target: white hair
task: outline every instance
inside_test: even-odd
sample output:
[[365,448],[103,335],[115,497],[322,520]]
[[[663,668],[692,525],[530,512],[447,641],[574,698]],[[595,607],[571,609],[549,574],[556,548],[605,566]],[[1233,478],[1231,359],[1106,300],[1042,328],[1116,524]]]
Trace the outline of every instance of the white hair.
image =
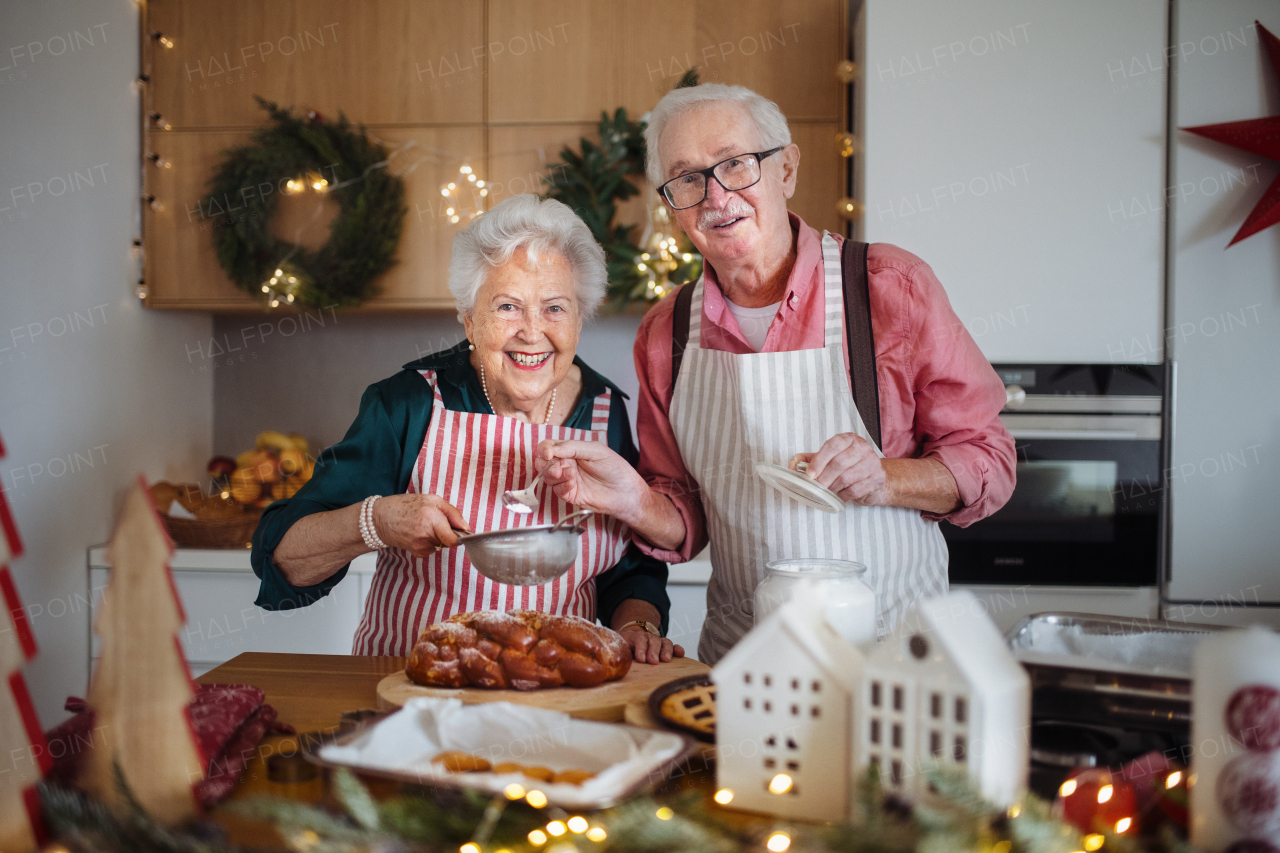
[[454,237],[449,270],[449,286],[461,319],[472,314],[477,296],[490,271],[508,262],[518,249],[524,248],[531,262],[536,265],[545,252],[557,252],[568,261],[572,272],[579,309],[585,321],[592,318],[604,296],[607,277],[604,252],[585,223],[564,203],[530,194],[519,194],[504,200],[474,220]]
[[718,102],[734,102],[744,106],[757,127],[760,151],[788,145],[792,142],[787,119],[774,102],[745,87],[711,83],[705,83],[697,86],[673,89],[665,95],[651,111],[644,134],[647,149],[646,176],[655,188],[667,180],[663,174],[659,147],[662,134],[671,120],[699,105]]

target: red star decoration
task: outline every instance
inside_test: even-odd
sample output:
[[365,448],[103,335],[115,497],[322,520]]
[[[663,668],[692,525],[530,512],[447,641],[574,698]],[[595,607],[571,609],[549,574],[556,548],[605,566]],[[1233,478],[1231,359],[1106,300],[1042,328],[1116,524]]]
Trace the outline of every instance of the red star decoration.
[[[1280,160],[1280,115],[1262,118],[1184,128],[1180,129],[1274,160]],[[1280,177],[1277,177],[1264,193],[1231,241],[1228,247],[1280,221]],[[1280,76],[1280,40],[1255,20],[1255,25],[1268,54],[1273,71]]]

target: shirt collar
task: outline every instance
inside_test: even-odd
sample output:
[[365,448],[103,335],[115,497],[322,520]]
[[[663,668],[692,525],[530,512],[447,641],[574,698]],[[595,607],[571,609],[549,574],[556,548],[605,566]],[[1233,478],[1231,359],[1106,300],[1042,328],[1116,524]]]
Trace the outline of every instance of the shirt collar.
[[[813,228],[809,226],[794,212],[788,211],[788,219],[792,230],[796,237],[796,258],[789,275],[780,310],[794,310],[804,299],[815,279],[815,274],[822,262],[821,235]],[[704,289],[704,314],[711,323],[722,326],[727,325],[723,317],[728,309],[713,266],[706,264],[704,278],[709,287]]]

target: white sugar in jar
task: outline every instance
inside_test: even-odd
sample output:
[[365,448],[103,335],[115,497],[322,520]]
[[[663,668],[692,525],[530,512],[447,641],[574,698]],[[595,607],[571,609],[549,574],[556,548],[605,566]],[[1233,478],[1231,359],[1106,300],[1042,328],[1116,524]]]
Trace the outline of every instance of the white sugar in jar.
[[875,591],[864,580],[867,567],[857,562],[829,559],[803,558],[771,561],[766,564],[766,576],[754,592],[754,617],[757,625],[787,601],[803,597],[821,609],[832,628],[851,643],[859,644],[876,640],[877,614]]

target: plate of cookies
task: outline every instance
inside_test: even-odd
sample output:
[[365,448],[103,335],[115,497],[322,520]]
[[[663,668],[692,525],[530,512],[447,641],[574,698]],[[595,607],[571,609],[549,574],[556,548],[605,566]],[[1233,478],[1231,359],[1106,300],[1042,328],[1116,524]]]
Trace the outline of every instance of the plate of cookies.
[[689,738],[674,732],[573,718],[562,712],[502,702],[468,705],[455,698],[416,697],[409,700],[401,710],[318,749],[311,760],[326,767],[342,766],[362,773],[416,784],[473,789],[489,793],[522,796],[568,809],[605,809],[664,780],[670,769],[697,748]]

